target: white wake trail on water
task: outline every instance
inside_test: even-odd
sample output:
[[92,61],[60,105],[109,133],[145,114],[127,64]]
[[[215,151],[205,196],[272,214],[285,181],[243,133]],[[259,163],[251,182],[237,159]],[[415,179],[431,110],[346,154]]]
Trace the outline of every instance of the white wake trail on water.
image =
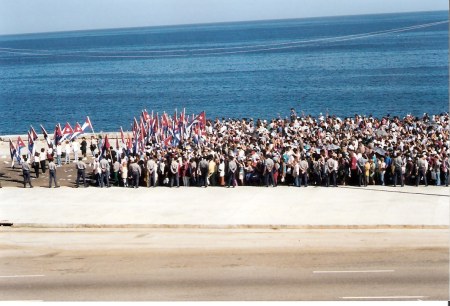
[[[0,53],[5,53],[19,55],[26,57],[69,57],[92,58],[159,58],[180,57],[199,56],[222,55],[246,53],[252,53],[268,51],[272,51],[290,49],[317,44],[340,42],[367,38],[371,37],[403,32],[439,25],[450,22],[447,20],[436,22],[378,31],[356,34],[306,40],[299,40],[277,43],[248,45],[244,46],[186,49],[154,50],[120,51],[97,51],[83,50],[61,53],[56,53],[52,50],[30,49],[0,48]],[[136,55],[136,53],[141,54],[159,54],[157,55]],[[91,53],[103,53],[103,55],[97,55]],[[212,52],[203,52],[205,51],[214,51]],[[46,52],[44,53],[35,53],[37,52]],[[123,53],[131,55],[122,55]]]

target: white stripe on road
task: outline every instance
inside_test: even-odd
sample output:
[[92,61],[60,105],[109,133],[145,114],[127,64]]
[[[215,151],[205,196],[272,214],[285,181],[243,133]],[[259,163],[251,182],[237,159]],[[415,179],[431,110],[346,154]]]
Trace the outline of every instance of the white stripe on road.
[[313,271],[313,273],[390,273],[396,271],[394,270],[356,270],[352,271]]
[[428,297],[429,296],[377,296],[373,297],[341,297],[341,299],[420,299]]
[[6,276],[0,276],[0,278],[13,278],[28,277],[43,277],[46,275],[8,275]]

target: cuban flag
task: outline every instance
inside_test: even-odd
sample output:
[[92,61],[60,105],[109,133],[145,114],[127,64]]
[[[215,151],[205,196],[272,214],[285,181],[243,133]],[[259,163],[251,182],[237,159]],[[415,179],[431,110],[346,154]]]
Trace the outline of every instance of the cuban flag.
[[18,136],[17,143],[17,159],[20,164],[21,161],[21,149],[26,147],[20,136]]
[[62,136],[61,128],[59,124],[58,123],[55,127],[54,135],[53,140],[53,144],[55,145],[59,142],[60,142],[61,139],[63,135]]
[[126,147],[125,139],[124,134],[122,127],[120,127],[120,136],[122,144],[122,147]]
[[192,122],[190,123],[189,130],[193,128],[191,127],[195,125],[200,125],[200,128],[203,129],[206,127],[206,115],[204,110],[203,112],[202,112],[194,118]]
[[35,151],[34,141],[32,136],[31,135],[29,131],[28,134],[28,147],[29,155],[28,153],[29,158],[34,155]]
[[132,141],[130,137],[130,135],[128,135],[126,146],[126,154],[128,157],[132,149]]
[[132,128],[133,136],[135,139],[138,135],[139,131],[139,125],[135,117],[134,116],[134,120]]
[[90,127],[93,133],[95,134],[94,129],[93,131],[93,126],[90,120],[89,116],[87,116],[86,119],[81,128],[83,132],[85,131],[87,127]]
[[10,141],[10,152],[11,160],[14,160],[14,157],[16,157],[17,152],[16,148],[11,140]]
[[74,129],[73,128],[73,133],[71,137],[70,136],[70,140],[72,140],[80,135],[84,133],[84,132],[80,124],[77,122]]
[[148,113],[146,109],[145,108],[142,112],[142,117],[145,123],[146,122],[147,122],[151,119],[149,114]]
[[33,127],[34,126],[30,126],[31,128],[30,127],[30,132],[31,138],[34,140],[32,141],[36,141],[38,138],[38,136],[36,132]]
[[51,142],[47,132],[43,126],[41,125],[40,124],[43,133],[44,139],[45,139],[48,146],[52,145],[51,144]]
[[[62,131],[62,136],[59,141],[59,142],[63,142],[66,139],[70,139],[72,134],[74,132],[72,128],[68,122],[66,122],[66,124],[63,130]],[[57,144],[57,142],[54,143]]]
[[170,144],[172,140],[172,136],[171,135],[167,137],[163,142],[165,148],[169,147]]
[[106,151],[111,148],[108,137],[109,136],[105,135],[103,145],[101,154],[99,158],[100,159],[107,156],[104,155],[106,155]]
[[178,145],[181,141],[181,136],[180,129],[177,127],[175,127],[173,131],[173,144],[174,146],[178,146]]

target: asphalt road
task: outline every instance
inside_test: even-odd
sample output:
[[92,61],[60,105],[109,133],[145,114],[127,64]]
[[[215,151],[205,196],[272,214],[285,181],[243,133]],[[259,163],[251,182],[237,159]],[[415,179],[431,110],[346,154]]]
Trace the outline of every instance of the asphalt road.
[[0,228],[0,300],[90,301],[195,300],[330,300],[334,301],[427,300],[449,300],[449,230],[222,230],[200,229],[194,230],[170,229],[78,229],[68,230],[50,229]]

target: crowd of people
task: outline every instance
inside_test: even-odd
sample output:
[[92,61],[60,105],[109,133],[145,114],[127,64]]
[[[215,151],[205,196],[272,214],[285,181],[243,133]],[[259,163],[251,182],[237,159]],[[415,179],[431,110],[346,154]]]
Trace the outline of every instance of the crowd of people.
[[[334,186],[343,185],[366,186],[371,185],[414,186],[431,184],[448,186],[449,158],[449,114],[430,115],[426,114],[420,117],[409,115],[402,118],[388,115],[381,118],[357,115],[345,118],[321,114],[317,117],[306,115],[298,116],[292,108],[290,118],[266,120],[240,119],[222,119],[208,120],[204,128],[205,132],[199,139],[185,139],[176,146],[165,146],[154,137],[149,137],[144,149],[133,153],[125,145],[111,146],[102,153],[102,137],[83,138],[80,145],[77,140],[64,144],[59,144],[54,148],[43,149],[32,159],[32,165],[44,171],[46,160],[54,170],[64,162],[69,163],[72,155],[77,173],[76,185],[105,187],[116,186],[127,187],[186,186],[274,186],[283,185],[298,186]],[[25,168],[29,167],[29,162],[25,162]]]

